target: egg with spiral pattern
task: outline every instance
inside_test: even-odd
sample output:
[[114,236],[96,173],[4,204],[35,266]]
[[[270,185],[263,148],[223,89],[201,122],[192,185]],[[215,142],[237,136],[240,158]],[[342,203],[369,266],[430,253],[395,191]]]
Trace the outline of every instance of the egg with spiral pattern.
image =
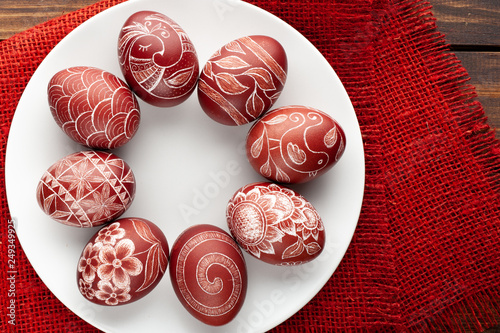
[[247,274],[245,261],[242,252],[232,237],[226,232],[220,228],[209,224],[200,224],[191,227],[182,232],[172,246],[169,271],[173,288],[180,302],[192,316],[206,324],[214,326],[220,326],[228,323],[236,316],[243,304],[247,289]]

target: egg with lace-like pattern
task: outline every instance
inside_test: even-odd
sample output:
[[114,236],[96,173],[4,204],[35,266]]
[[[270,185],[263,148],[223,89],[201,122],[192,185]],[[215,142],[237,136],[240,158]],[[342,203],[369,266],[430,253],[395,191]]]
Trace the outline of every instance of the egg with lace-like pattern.
[[227,223],[231,233],[241,247],[247,252],[256,258],[264,262],[275,265],[296,265],[308,262],[316,258],[323,250],[325,243],[325,228],[319,214],[312,204],[297,192],[281,185],[267,182],[257,182],[242,187],[235,193],[227,205],[226,214]]
[[39,206],[49,217],[60,223],[71,226],[84,228],[100,226],[122,215],[130,206],[135,196],[136,186],[135,176],[130,167],[124,160],[112,153],[100,151],[81,151],[63,157],[48,168],[39,181],[36,191],[36,195]]

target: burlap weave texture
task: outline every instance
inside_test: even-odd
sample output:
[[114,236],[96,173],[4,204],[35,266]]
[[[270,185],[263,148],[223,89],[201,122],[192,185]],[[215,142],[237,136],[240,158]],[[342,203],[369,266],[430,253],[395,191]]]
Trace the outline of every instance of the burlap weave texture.
[[[475,98],[474,89],[467,84],[468,74],[449,50],[437,28],[428,2],[413,0],[349,0],[275,1],[253,0],[248,1],[280,17],[306,36],[323,54],[338,74],[352,100],[363,134],[366,162],[365,196],[358,227],[344,260],[322,291],[298,313],[272,331],[277,332],[428,332],[460,332],[478,331],[500,322],[500,272],[499,255],[500,223],[500,145],[487,125],[482,107]],[[0,43],[0,70],[1,187],[5,187],[3,171],[8,130],[18,101],[24,88],[39,64],[55,45],[74,28],[97,13],[120,2],[116,0],[105,0],[99,3],[38,26]],[[7,323],[7,305],[2,294],[0,331],[8,332],[93,332],[97,331],[64,307],[41,282],[25,257],[18,253],[17,297],[17,324],[14,328]],[[0,194],[2,214],[1,226],[0,285],[2,292],[8,290],[6,245],[8,236],[7,223],[10,219],[4,189]]]

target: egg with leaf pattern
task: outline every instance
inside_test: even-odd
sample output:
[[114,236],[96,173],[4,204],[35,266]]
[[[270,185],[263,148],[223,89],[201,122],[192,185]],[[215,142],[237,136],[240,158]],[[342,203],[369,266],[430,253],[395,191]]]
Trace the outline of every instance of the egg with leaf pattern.
[[299,105],[292,105],[278,108],[267,113],[253,124],[248,133],[246,140],[246,150],[248,159],[253,168],[264,177],[275,182],[287,184],[302,183],[310,181],[320,176],[328,171],[339,161],[345,150],[346,144],[346,137],[340,124],[329,115],[317,109]]
[[204,66],[198,82],[198,97],[201,107],[208,116],[217,122],[227,125],[242,125],[253,121],[270,109],[282,92],[287,76],[287,57],[283,46],[274,38],[262,35],[253,35],[239,38],[224,45],[211,56]]

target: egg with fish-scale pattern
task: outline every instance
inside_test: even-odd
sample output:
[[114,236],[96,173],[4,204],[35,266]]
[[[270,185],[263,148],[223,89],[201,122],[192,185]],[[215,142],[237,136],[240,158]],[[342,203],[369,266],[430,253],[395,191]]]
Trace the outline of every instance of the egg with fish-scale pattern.
[[120,147],[129,142],[138,130],[140,121],[140,109],[134,94],[124,82],[112,73],[93,67],[81,66],[68,68],[57,72],[51,79],[48,85],[48,99],[51,112],[56,122],[68,136],[77,142],[90,148],[99,149],[112,149]]

